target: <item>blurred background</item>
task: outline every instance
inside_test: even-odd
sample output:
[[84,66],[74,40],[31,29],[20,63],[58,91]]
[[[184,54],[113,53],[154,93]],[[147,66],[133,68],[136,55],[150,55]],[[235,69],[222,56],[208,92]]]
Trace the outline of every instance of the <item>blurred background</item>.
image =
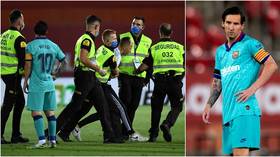
[[[184,19],[185,5],[184,1],[178,2],[147,2],[113,2],[115,1],[95,2],[85,1],[81,2],[69,1],[71,2],[63,1],[59,2],[51,1],[34,2],[18,1],[1,1],[1,32],[5,31],[9,26],[9,14],[12,9],[19,9],[23,11],[26,26],[22,33],[28,42],[34,39],[33,27],[38,20],[45,20],[49,25],[48,37],[60,46],[65,53],[66,57],[70,64],[66,68],[59,79],[56,80],[57,100],[59,104],[67,105],[70,100],[74,89],[73,80],[73,71],[74,47],[77,40],[85,31],[85,18],[89,15],[94,14],[98,16],[102,19],[100,34],[102,34],[103,30],[110,28],[116,30],[118,34],[130,31],[131,22],[134,16],[143,16],[145,19],[145,28],[143,33],[152,39],[155,44],[159,39],[159,25],[164,22],[171,23],[173,28],[173,39],[179,43],[184,44],[185,39],[184,35],[185,27]],[[141,104],[149,104],[153,86],[151,82],[150,92],[146,86],[142,93]],[[96,49],[101,45],[101,35],[96,40]],[[112,85],[115,90],[118,90],[116,79],[112,80]],[[3,92],[1,92],[0,99],[2,103]],[[1,80],[1,91],[4,91],[2,82]]]
[[[280,2],[271,2],[267,1],[257,2],[250,1],[244,2],[224,2],[220,1],[212,2],[192,2],[186,1],[186,29],[187,57],[187,90],[187,105],[186,110],[187,114],[186,125],[186,155],[221,155],[221,113],[222,107],[220,98],[213,108],[210,120],[212,121],[212,125],[205,125],[202,121],[201,114],[208,99],[210,94],[210,86],[214,65],[215,50],[219,45],[224,43],[225,39],[223,31],[221,27],[221,16],[225,8],[232,6],[238,6],[243,10],[246,15],[245,32],[259,40],[264,44],[267,51],[270,52],[280,67],[280,6]],[[280,125],[278,125],[280,118],[280,72],[278,71],[266,85],[257,92],[257,97],[263,113],[261,122],[262,132],[261,136],[262,148],[260,151],[255,151],[254,155],[280,155]]]

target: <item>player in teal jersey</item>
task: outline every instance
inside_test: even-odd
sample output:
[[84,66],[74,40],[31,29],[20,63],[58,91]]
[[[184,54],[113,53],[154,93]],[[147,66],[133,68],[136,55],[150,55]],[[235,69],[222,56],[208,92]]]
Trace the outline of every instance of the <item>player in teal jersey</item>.
[[[203,120],[206,124],[210,124],[209,120],[210,114],[210,110],[222,92],[223,109],[222,111],[223,123],[223,128],[222,145],[224,154],[228,154],[248,156],[251,150],[255,150],[260,148],[260,121],[261,111],[254,93],[267,82],[271,76],[277,69],[277,65],[271,55],[267,52],[259,41],[243,33],[245,18],[241,10],[237,7],[232,7],[225,10],[222,16],[222,25],[227,39],[226,43],[217,48],[216,52],[215,63],[214,77],[211,88],[210,97],[206,105],[202,116]],[[260,76],[258,75],[262,64],[263,66],[263,70]]]
[[[34,30],[37,37],[27,45],[26,49],[25,66],[25,70],[24,91],[28,94],[27,105],[27,109],[31,111],[34,122],[35,128],[39,141],[37,144],[28,148],[43,148],[47,146],[45,137],[44,128],[44,122],[41,111],[44,111],[48,121],[49,135],[50,147],[56,147],[56,118],[54,112],[56,108],[56,100],[55,87],[53,81],[52,72],[57,59],[60,63],[58,67],[61,65],[65,58],[64,54],[58,46],[46,37],[48,27],[46,23],[42,21],[40,21],[35,25]],[[28,84],[28,80],[30,76],[29,87]],[[58,72],[58,68],[54,71]]]

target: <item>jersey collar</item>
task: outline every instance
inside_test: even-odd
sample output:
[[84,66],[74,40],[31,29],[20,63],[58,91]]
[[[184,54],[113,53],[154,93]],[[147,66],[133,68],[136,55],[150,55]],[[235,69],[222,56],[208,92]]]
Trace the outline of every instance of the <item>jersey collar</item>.
[[226,51],[230,51],[231,49],[237,42],[242,41],[242,40],[245,36],[245,33],[241,32],[241,33],[238,38],[234,41],[230,47],[228,47],[228,41],[225,43]]
[[47,39],[47,37],[45,36],[37,36],[39,37],[35,37],[35,39]]

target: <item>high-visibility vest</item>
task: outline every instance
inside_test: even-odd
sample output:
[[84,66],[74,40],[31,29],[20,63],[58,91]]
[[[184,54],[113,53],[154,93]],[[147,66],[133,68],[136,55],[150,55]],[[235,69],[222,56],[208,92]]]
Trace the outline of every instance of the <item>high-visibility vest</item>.
[[126,55],[122,55],[121,57],[121,61],[119,67],[120,73],[127,74],[127,75],[136,76],[144,78],[146,77],[146,72],[142,72],[141,74],[137,74],[137,75],[133,73],[135,69],[134,62],[135,58],[137,58],[137,59],[140,63],[141,64],[143,60],[149,53],[149,49],[152,43],[152,40],[148,37],[143,34],[141,37],[140,41],[138,46],[136,46],[134,42],[133,37],[130,32],[126,32],[128,33],[121,34],[120,37],[121,39],[125,37],[129,37],[131,42],[132,42],[132,48],[130,53]]
[[[90,70],[90,68],[86,67],[81,61],[80,59],[81,45],[83,41],[83,40],[87,39],[91,41],[91,47],[89,52],[87,56],[90,60],[94,60],[95,58],[95,44],[91,37],[87,34],[83,34],[77,41],[75,47],[75,52],[74,65],[75,67],[79,67],[86,71]],[[90,44],[89,42],[88,44]]]
[[161,41],[151,47],[151,53],[153,60],[153,74],[159,73],[163,73],[173,70],[178,74],[183,73],[184,71],[184,66],[183,64],[184,60],[183,56],[184,52],[184,46],[180,44],[173,41]]
[[95,74],[97,78],[98,78],[100,82],[105,83],[107,83],[109,79],[111,74],[111,70],[110,67],[105,67],[103,66],[106,61],[112,56],[114,56],[114,52],[113,52],[109,49],[103,45],[99,47],[97,51],[96,58],[96,62],[98,66],[104,70],[106,70],[106,75],[104,76],[102,76],[98,73]]
[[[0,58],[1,66],[1,75],[5,75],[12,74],[16,73],[18,69],[18,60],[15,48],[15,40],[20,36],[24,37],[23,36],[19,31],[15,30],[7,30],[2,34],[0,38],[1,42],[1,60]],[[22,69],[19,73],[23,73]],[[21,44],[26,44],[25,42],[23,43],[19,43]],[[24,46],[26,45],[22,45]]]

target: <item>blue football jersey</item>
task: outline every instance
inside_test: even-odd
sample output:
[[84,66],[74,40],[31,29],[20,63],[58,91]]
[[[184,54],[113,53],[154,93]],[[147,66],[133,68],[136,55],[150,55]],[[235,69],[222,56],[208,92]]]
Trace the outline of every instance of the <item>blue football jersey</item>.
[[269,56],[269,53],[265,51],[263,45],[257,40],[247,35],[242,33],[236,41],[229,47],[226,43],[218,47],[216,51],[214,77],[220,79],[221,79],[222,93],[222,100],[223,108],[222,106],[223,124],[224,124],[239,116],[244,115],[261,115],[261,111],[254,93],[246,102],[238,102],[236,94],[237,93],[248,88],[257,80],[259,73],[261,64],[265,62]]
[[27,44],[26,51],[26,53],[30,53],[32,56],[32,67],[29,85],[29,92],[41,92],[54,91],[55,89],[51,73],[53,69],[56,59],[60,61],[62,61],[65,57],[64,53],[61,50],[58,46],[58,45],[54,43],[50,40],[46,38],[41,37],[39,38],[35,38],[34,40]]

